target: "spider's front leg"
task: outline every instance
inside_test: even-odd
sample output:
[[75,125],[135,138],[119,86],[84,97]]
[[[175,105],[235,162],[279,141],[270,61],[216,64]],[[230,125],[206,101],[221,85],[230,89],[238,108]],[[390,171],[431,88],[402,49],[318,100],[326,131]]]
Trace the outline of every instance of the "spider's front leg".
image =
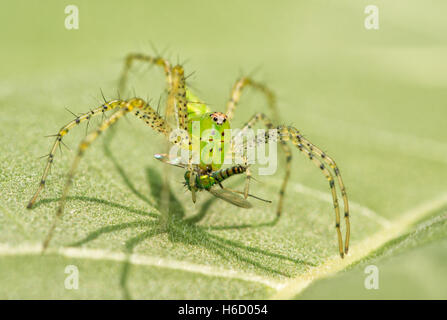
[[[183,67],[179,65],[172,67],[168,60],[158,57],[154,57],[142,54],[134,53],[127,55],[125,63],[120,79],[120,90],[124,91],[126,84],[129,71],[135,61],[140,61],[162,67],[164,70],[167,82],[168,90],[168,96],[165,114],[165,119],[167,123],[171,124],[173,128],[177,128],[184,131],[188,132],[188,115],[187,106],[188,102],[186,96],[186,81]],[[191,190],[192,194],[192,201],[196,203],[195,178],[191,180],[192,186]],[[188,168],[193,176],[197,175],[193,169],[191,156],[188,164]],[[183,134],[181,139],[184,139]]]
[[192,135],[188,128],[188,111],[187,107],[188,103],[186,95],[186,80],[184,74],[183,66],[177,65],[172,70],[172,86],[168,97],[168,101],[166,111],[166,120],[173,117],[177,128],[187,137],[182,137],[181,143],[185,144],[189,151],[188,170],[191,172],[190,185],[191,194],[193,203],[196,203],[196,180],[197,174],[195,165],[193,165],[193,154],[190,146],[192,146]]
[[167,82],[168,98],[165,113],[165,119],[172,127],[187,130],[187,122],[188,118],[186,92],[186,83],[183,66],[179,65],[172,67],[170,63],[167,59],[136,53],[131,53],[126,57],[124,67],[119,82],[119,90],[124,91],[126,87],[128,75],[130,69],[135,61],[139,61],[158,66],[163,68]]
[[[227,104],[226,117],[230,122],[234,116],[235,111],[238,104],[241,98],[243,92],[246,87],[251,87],[257,90],[261,93],[263,93],[268,103],[269,108],[273,111],[273,115],[277,120],[278,111],[277,113],[276,99],[274,93],[268,87],[263,84],[253,80],[249,77],[242,77],[235,82],[231,91],[230,98]],[[244,197],[247,198],[249,193],[249,189],[251,176],[251,172],[249,167],[247,161],[246,157],[244,157],[245,166],[247,167],[246,176],[246,180],[244,190]],[[242,132],[245,132],[252,127],[259,119],[255,116],[246,124],[242,130]],[[278,208],[277,212],[277,216],[281,215],[282,207],[282,197],[281,197]],[[266,126],[271,125],[270,121],[267,119]],[[286,170],[286,177],[290,169],[288,167]],[[291,153],[286,151],[287,147],[284,147],[287,155]],[[285,185],[287,182],[286,180],[285,183],[281,190],[285,189]]]
[[101,106],[77,117],[62,127],[55,136],[56,138],[50,151],[48,155],[47,163],[43,173],[38,187],[34,194],[28,203],[27,208],[32,208],[36,201],[40,193],[44,188],[47,182],[47,178],[54,160],[55,154],[57,149],[62,142],[64,136],[68,134],[70,130],[77,126],[85,121],[90,121],[90,119],[99,115],[104,115],[104,113],[110,110],[115,109],[120,106],[121,101],[115,100],[104,104]]
[[[164,119],[159,116],[158,113],[143,100],[138,98],[134,98],[126,101],[120,100],[115,100],[104,104],[104,108],[111,109],[115,107],[121,108],[118,111],[102,122],[102,123],[98,129],[88,134],[79,145],[77,154],[71,166],[58,208],[56,212],[56,216],[46,238],[45,239],[43,245],[43,251],[47,248],[52,238],[53,233],[56,227],[58,222],[63,214],[67,198],[67,196],[72,184],[74,176],[81,159],[85,152],[98,137],[111,126],[129,112],[133,112],[138,117],[143,120],[156,131],[163,134],[167,137],[170,130]],[[46,175],[47,170],[45,170]]]

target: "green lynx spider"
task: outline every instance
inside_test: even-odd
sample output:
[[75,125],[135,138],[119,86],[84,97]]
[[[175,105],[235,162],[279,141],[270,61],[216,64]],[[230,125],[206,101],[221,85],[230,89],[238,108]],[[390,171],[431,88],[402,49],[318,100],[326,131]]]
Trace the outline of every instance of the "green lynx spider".
[[[218,112],[211,112],[208,106],[198,100],[187,87],[183,67],[178,65],[172,67],[169,61],[160,57],[154,57],[141,54],[129,54],[126,59],[124,68],[120,80],[120,91],[124,90],[129,70],[135,61],[146,62],[163,68],[167,82],[168,92],[164,118],[144,100],[136,97],[127,100],[119,99],[104,102],[101,106],[79,116],[61,128],[55,136],[55,141],[50,151],[44,171],[37,190],[29,202],[27,207],[32,208],[44,186],[57,149],[65,135],[75,126],[96,116],[101,115],[110,110],[117,110],[110,117],[106,118],[98,128],[88,134],[79,145],[77,153],[70,169],[54,221],[43,244],[44,249],[48,246],[57,223],[63,213],[69,191],[78,165],[84,153],[100,134],[107,130],[110,126],[130,112],[141,119],[154,130],[168,138],[173,128],[171,119],[175,116],[177,127],[191,135],[189,125],[193,119],[199,120],[201,125],[214,128],[220,132],[229,127],[244,88],[251,87],[264,94],[274,115],[278,115],[274,94],[267,87],[245,76],[235,82],[227,105],[225,114]],[[260,121],[269,129],[277,130],[277,135],[286,158],[285,175],[279,193],[279,198],[276,212],[277,218],[281,215],[286,187],[289,179],[292,156],[288,141],[313,162],[325,176],[329,183],[335,211],[335,224],[340,255],[342,259],[348,251],[350,236],[349,208],[347,195],[339,169],[333,159],[303,136],[296,128],[289,126],[274,126],[267,116],[262,113],[257,113],[243,126],[242,131],[250,129]],[[238,174],[246,174],[246,179],[244,192],[234,191],[223,188],[221,183],[224,179],[212,183],[211,187],[207,188],[200,184],[201,179],[215,178],[220,166],[214,164],[210,165],[196,164],[190,163],[183,167],[188,170],[185,176],[186,184],[192,195],[193,203],[196,199],[196,192],[203,190],[211,191],[216,196],[241,207],[248,208],[252,205],[247,201],[251,173],[248,165],[240,166]],[[340,228],[340,212],[336,188],[336,180],[341,191],[344,207],[344,215],[346,227],[346,233],[344,245]],[[159,155],[155,158],[164,162],[172,164],[166,157]],[[218,192],[219,186],[223,191]]]

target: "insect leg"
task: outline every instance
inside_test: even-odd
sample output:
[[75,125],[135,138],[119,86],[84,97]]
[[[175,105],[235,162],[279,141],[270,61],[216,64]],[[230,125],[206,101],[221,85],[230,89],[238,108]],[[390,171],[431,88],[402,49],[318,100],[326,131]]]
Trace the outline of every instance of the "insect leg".
[[246,169],[246,181],[244,191],[244,198],[247,199],[249,192],[249,187],[251,176],[251,172],[249,167],[247,163],[245,163]]
[[189,182],[192,198],[192,202],[195,203],[196,201],[196,192],[195,188],[196,182],[196,173],[192,168],[190,165],[189,168],[191,168],[191,173]]

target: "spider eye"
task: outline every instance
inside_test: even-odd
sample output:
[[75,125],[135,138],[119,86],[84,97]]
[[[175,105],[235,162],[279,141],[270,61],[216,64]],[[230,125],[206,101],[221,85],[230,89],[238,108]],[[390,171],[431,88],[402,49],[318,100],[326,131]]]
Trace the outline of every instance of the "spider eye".
[[217,122],[217,117],[214,117],[213,120]]

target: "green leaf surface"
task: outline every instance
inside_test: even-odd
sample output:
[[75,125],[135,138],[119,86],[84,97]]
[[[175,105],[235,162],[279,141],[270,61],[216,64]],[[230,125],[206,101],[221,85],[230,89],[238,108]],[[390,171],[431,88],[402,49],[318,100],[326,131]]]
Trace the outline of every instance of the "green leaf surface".
[[[365,2],[342,1],[331,3],[324,1],[250,2],[159,2],[135,1],[128,5],[117,1],[77,1],[80,12],[80,29],[68,31],[64,27],[64,2],[30,3],[22,0],[2,5],[0,25],[2,39],[0,84],[0,298],[187,298],[191,299],[272,298],[395,298],[420,297],[447,298],[445,273],[445,208],[447,201],[446,71],[445,2],[432,0],[428,6],[420,1],[374,1],[380,10],[380,30],[368,31],[363,26]],[[109,100],[117,97],[117,82],[125,55],[132,51],[154,54],[151,43],[161,50],[168,45],[166,56],[185,65],[186,73],[195,72],[188,84],[213,110],[224,111],[232,84],[240,76],[261,68],[253,75],[277,93],[281,123],[295,126],[336,160],[346,185],[351,207],[352,238],[350,254],[343,260],[338,256],[333,207],[327,182],[319,170],[295,150],[283,217],[273,224],[278,194],[284,172],[281,165],[274,176],[258,176],[255,166],[251,193],[274,202],[270,205],[253,200],[254,208],[246,211],[201,193],[195,205],[182,186],[183,171],[175,167],[168,171],[152,155],[166,150],[166,141],[139,120],[129,116],[97,141],[84,155],[71,190],[64,215],[46,255],[40,255],[40,245],[50,226],[78,143],[86,134],[85,124],[71,131],[64,141],[70,149],[59,150],[44,192],[33,210],[24,208],[40,180],[45,160],[37,157],[47,154],[52,142],[42,136],[53,134],[73,117],[65,108],[77,114],[102,105],[101,89]],[[155,106],[166,84],[161,71],[141,64],[132,69],[129,91],[120,95],[148,97]],[[241,100],[233,127],[239,127],[258,111],[268,112],[265,100],[249,89]],[[364,289],[364,266],[376,263],[382,273],[381,289],[373,292]],[[165,174],[169,174],[170,196],[170,219],[163,218],[160,192]],[[68,290],[64,288],[65,267],[72,264],[79,268],[79,290]],[[242,189],[244,180],[235,176],[230,185]],[[89,123],[90,130],[99,125],[101,118]]]
[[[296,296],[297,299],[445,299],[447,292],[446,286],[447,280],[447,275],[445,271],[445,263],[447,259],[447,212],[445,207],[438,215],[419,224],[410,232],[391,241],[381,248],[357,263],[344,272],[340,273],[333,277],[316,281],[300,295]],[[378,268],[378,287],[374,289],[365,287],[364,282],[369,273],[367,267],[372,265]]]

